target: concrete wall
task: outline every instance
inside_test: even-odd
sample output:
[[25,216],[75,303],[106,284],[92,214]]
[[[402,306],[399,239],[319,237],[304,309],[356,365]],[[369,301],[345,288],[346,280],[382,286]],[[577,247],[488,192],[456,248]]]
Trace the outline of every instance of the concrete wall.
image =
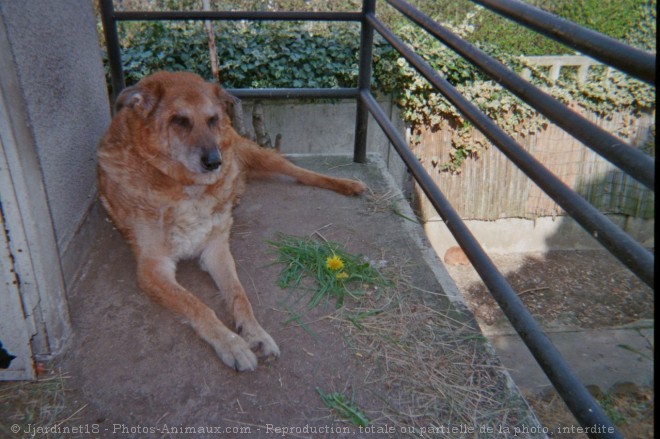
[[[603,250],[602,245],[569,216],[559,216],[557,217],[540,217],[535,220],[531,220],[520,218],[506,218],[494,221],[465,220],[466,224],[487,253],[496,254],[527,252],[545,252],[557,250]],[[633,218],[620,215],[608,215],[608,218],[641,244],[648,248],[654,247],[654,220],[646,220]],[[455,240],[444,223],[438,216],[434,216],[424,224],[425,231],[433,247],[441,258],[445,255],[446,250],[451,247],[457,245]]]
[[[282,134],[281,152],[285,154],[353,154],[355,133],[356,104],[355,100],[345,100],[334,102],[311,103],[302,101],[282,100],[262,100],[265,125],[273,143],[277,134]],[[368,152],[378,154],[382,157],[399,186],[403,188],[408,184],[408,173],[397,153],[392,149],[388,140],[375,120],[369,118],[367,145]],[[380,103],[403,136],[406,127],[399,115],[398,108],[388,99],[381,99]],[[243,103],[246,127],[249,131],[253,131],[251,118],[253,101],[244,100]]]
[[10,187],[3,187],[2,203],[7,237],[11,246],[8,260],[20,283],[22,312],[33,354],[47,356],[62,349],[70,330],[65,284],[72,281],[85,256],[86,235],[79,233],[95,198],[95,153],[98,140],[109,123],[110,115],[92,4],[89,0],[1,0],[0,5],[0,146],[6,160],[5,179]]
[[[50,0],[11,0],[0,2],[0,14],[4,23],[14,65],[27,118],[24,122],[30,127],[42,173],[34,179],[42,177],[46,192],[59,252],[65,256],[95,196],[95,153],[98,140],[108,125],[110,116],[92,2],[85,0],[54,1]],[[68,265],[65,260],[65,277],[69,277],[70,271],[75,270],[75,263]]]

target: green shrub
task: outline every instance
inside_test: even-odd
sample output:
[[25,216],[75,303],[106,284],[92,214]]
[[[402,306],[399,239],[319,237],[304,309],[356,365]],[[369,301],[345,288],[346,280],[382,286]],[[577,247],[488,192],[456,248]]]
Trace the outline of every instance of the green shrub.
[[[647,50],[655,51],[656,31],[656,16],[657,4],[656,0],[583,0],[579,1],[569,0],[528,0],[527,2],[558,16],[614,38]],[[475,16],[474,32],[468,36],[468,40],[479,45],[494,46],[500,49],[504,49],[511,54],[532,56],[543,55],[575,54],[575,50],[523,27],[488,10],[483,10]]]
[[[224,86],[230,88],[290,87],[343,87],[355,84],[357,76],[357,58],[359,39],[355,37],[357,30],[343,32],[332,38],[312,34],[293,26],[271,25],[258,23],[253,26],[224,25],[216,28],[215,33],[221,79]],[[132,29],[122,29],[122,33],[131,38],[124,38],[122,57],[126,80],[129,85],[155,70],[192,70],[210,80],[212,76],[208,53],[207,37],[199,23],[174,23],[157,22],[145,24],[139,32]]]

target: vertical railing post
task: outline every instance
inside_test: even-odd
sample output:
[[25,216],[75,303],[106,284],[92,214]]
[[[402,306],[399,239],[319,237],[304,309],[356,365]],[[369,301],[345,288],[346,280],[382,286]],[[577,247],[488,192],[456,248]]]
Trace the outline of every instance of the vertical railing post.
[[112,93],[111,100],[113,103],[121,91],[125,86],[117,28],[112,0],[100,0],[101,14],[107,51],[112,83]]
[[375,11],[375,0],[363,0],[361,27],[360,54],[359,65],[358,88],[360,92],[357,101],[356,123],[354,153],[354,162],[361,163],[366,163],[366,158],[368,123],[369,112],[360,95],[364,92],[369,92],[371,88],[373,37],[374,32],[373,27],[367,19],[367,14],[373,14]]

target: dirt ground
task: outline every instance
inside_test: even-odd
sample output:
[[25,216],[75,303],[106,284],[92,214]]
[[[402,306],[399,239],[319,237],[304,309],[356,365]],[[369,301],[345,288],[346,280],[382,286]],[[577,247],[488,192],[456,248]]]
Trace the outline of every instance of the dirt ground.
[[[622,386],[604,394],[596,389],[590,389],[608,416],[615,424],[623,436],[628,439],[649,439],[654,437],[654,396],[653,389],[629,388]],[[557,429],[576,425],[576,421],[565,405],[560,396],[553,390],[541,395],[527,395],[527,400],[533,408],[540,421],[544,425],[553,425]],[[585,434],[558,434],[550,435],[549,437],[587,439]]]
[[[223,365],[204,342],[178,317],[156,305],[136,287],[135,264],[130,249],[102,214],[95,230],[89,262],[69,296],[74,335],[61,361],[48,364],[40,382],[0,385],[0,437],[31,437],[29,428],[50,426],[81,427],[89,429],[69,434],[49,434],[49,438],[159,438],[182,437],[175,428],[217,427],[224,437],[449,437],[479,437],[478,429],[511,429],[498,437],[514,437],[514,427],[536,425],[525,403],[509,382],[497,358],[491,353],[470,312],[446,296],[431,263],[429,247],[422,247],[421,228],[413,222],[401,196],[384,177],[383,167],[358,165],[341,158],[295,159],[303,166],[344,177],[361,178],[372,191],[363,197],[349,197],[280,180],[252,182],[236,211],[231,244],[239,275],[262,325],[277,341],[283,354],[275,361],[261,361],[256,372],[239,374]],[[381,266],[391,284],[386,288],[369,288],[338,311],[332,303],[312,309],[275,283],[281,268],[267,242],[281,233],[337,242],[350,254],[361,255]],[[177,271],[178,280],[218,312],[221,319],[229,321],[214,283],[194,262],[186,262]],[[351,418],[364,414],[373,430],[363,431]],[[320,394],[341,394],[329,406]],[[193,434],[185,437],[217,437],[213,434]]]
[[[652,319],[654,315],[654,292],[606,251],[592,250],[588,251],[557,251],[544,254],[536,253],[492,255],[493,262],[506,277],[535,318],[546,327],[602,328],[626,325],[644,319]],[[477,319],[489,326],[496,325],[506,318],[471,266],[459,265],[447,267]]]
[[[623,326],[644,320],[651,320],[654,316],[654,291],[640,280],[606,251],[557,251],[544,254],[536,253],[501,255],[491,255],[493,262],[506,277],[521,299],[539,322],[547,329],[593,329]],[[654,390],[650,388],[640,388],[634,385],[623,385],[608,389],[605,393],[597,387],[589,388],[607,414],[615,423],[624,437],[643,439],[654,437]],[[447,268],[483,329],[504,327],[506,318],[479,278],[475,270],[469,265],[454,265]],[[526,394],[526,398],[544,426],[577,425],[576,421],[554,389],[541,394]],[[565,438],[587,438],[580,434],[563,434],[555,436]]]

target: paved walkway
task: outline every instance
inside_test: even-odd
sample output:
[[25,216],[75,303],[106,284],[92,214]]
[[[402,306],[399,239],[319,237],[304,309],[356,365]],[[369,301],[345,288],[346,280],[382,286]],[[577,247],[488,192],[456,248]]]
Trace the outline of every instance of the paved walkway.
[[[586,385],[597,386],[603,391],[607,391],[617,385],[634,384],[639,387],[654,387],[654,363],[653,359],[654,335],[654,321],[641,321],[633,324],[617,328],[576,330],[572,329],[547,331],[548,335],[582,382]],[[522,390],[537,393],[547,390],[551,384],[524,344],[511,327],[485,330],[484,333],[495,347],[503,364],[510,372],[516,383]]]

